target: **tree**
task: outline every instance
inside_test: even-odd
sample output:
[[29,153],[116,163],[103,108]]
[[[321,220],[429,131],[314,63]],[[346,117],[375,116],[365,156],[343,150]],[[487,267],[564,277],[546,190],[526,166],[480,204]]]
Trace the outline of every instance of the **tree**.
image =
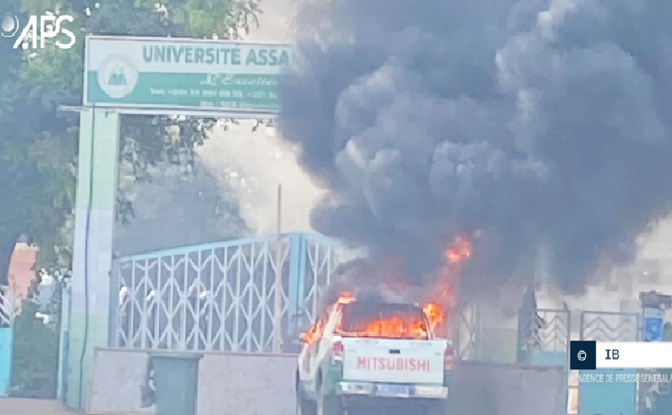
[[[28,234],[40,248],[39,262],[43,264],[53,264],[59,261],[68,268],[71,261],[69,251],[57,248],[65,244],[61,230],[72,212],[75,190],[78,129],[76,115],[58,112],[58,106],[66,103],[77,105],[81,103],[82,91],[83,34],[191,37],[230,39],[242,36],[258,23],[257,16],[261,13],[256,0],[166,0],[157,8],[155,0],[6,0],[2,10],[23,17],[51,12],[73,15],[77,29],[72,31],[79,34],[76,46],[68,50],[57,49],[52,42],[40,50],[13,50],[11,42],[0,42],[0,54],[3,58],[0,68],[0,195],[0,285],[6,282],[9,259],[18,236]],[[171,159],[181,149],[189,153],[204,141],[212,120],[174,119],[167,117],[134,117],[123,118],[122,136],[129,140],[120,140],[122,161],[133,164],[136,180],[147,180],[147,167]],[[128,221],[132,208],[127,200],[119,199],[120,220]],[[180,126],[179,140],[167,138],[166,126]]]
[[[54,314],[55,319],[47,324],[41,319],[36,316],[40,309],[40,305],[35,299],[33,293],[32,298],[23,301],[20,314],[14,319],[13,365],[11,387],[12,396],[16,396],[32,398],[55,398],[58,367],[60,329],[60,314]],[[59,283],[58,287],[54,293],[51,306],[60,309],[61,288]]]
[[[57,233],[53,231],[62,225],[74,194],[74,181],[68,165],[76,149],[75,137],[67,120],[56,117],[55,105],[49,103],[50,95],[41,96],[39,90],[34,89],[34,85],[23,71],[26,54],[12,48],[12,42],[0,42],[0,50],[3,60],[0,70],[0,147],[0,189],[2,196],[0,207],[0,284],[5,279],[10,256],[17,238],[24,232],[42,243],[43,253],[48,255]],[[8,6],[18,7],[18,0],[10,0]]]

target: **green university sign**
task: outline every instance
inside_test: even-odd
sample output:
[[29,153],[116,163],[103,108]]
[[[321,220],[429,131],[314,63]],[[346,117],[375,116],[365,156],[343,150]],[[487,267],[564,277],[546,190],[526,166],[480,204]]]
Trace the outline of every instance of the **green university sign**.
[[239,114],[271,115],[276,113],[279,107],[277,85],[283,70],[292,63],[292,49],[291,45],[246,43],[226,41],[160,38],[127,38],[89,36],[86,42],[84,105],[125,109],[131,112],[172,112],[187,111],[204,112],[211,111]]

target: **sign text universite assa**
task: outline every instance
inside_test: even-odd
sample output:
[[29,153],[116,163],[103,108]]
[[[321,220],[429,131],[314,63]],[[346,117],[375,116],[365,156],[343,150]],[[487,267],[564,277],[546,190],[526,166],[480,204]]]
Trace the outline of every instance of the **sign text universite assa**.
[[219,110],[237,112],[264,113],[275,113],[278,109],[277,84],[284,68],[291,64],[293,48],[289,45],[246,43],[239,42],[181,39],[92,37],[87,37],[86,68],[84,106],[95,105],[99,107],[112,107]]

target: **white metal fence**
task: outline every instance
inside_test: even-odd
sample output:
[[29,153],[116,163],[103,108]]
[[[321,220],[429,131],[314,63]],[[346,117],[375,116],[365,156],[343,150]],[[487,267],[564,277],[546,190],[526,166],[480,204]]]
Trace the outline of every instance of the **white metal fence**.
[[[132,348],[184,350],[264,352],[273,352],[276,277],[280,278],[280,322],[285,351],[291,351],[290,345],[298,340],[299,331],[306,328],[314,321],[321,300],[339,264],[355,255],[333,240],[314,234],[290,234],[281,236],[265,236],[212,244],[180,248],[121,258],[115,261],[112,282],[113,300],[111,314],[112,333],[111,342],[113,346]],[[461,359],[473,358],[475,344],[478,337],[478,303],[469,303],[459,313],[459,326],[460,338],[456,347]]]
[[[276,287],[280,287],[279,300],[280,321],[285,343],[293,341],[303,316],[312,321],[319,299],[339,263],[346,257],[347,253],[338,243],[318,235],[302,234],[290,234],[281,236],[265,236],[206,245],[187,247],[116,259],[112,281],[112,292],[119,295],[112,306],[113,345],[121,347],[159,349],[223,351],[268,352],[273,350],[276,295]],[[276,278],[282,283],[276,285]]]
[[477,349],[482,336],[482,327],[481,304],[476,301],[470,301],[462,304],[455,312],[456,336],[455,350],[456,357],[461,360],[475,360],[477,356]]

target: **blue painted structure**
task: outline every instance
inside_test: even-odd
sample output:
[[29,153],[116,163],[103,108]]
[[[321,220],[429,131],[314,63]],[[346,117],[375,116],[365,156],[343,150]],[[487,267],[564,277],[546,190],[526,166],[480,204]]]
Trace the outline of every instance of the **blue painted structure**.
[[10,327],[2,327],[0,330],[0,397],[4,396],[8,396],[11,378],[11,368],[13,344],[13,329]]
[[[617,382],[607,383],[579,382],[579,414],[626,415],[637,415],[637,382]],[[581,317],[581,340],[591,340],[601,342],[616,342],[641,341],[641,321],[639,313],[623,312],[582,312]],[[638,373],[636,369],[610,369],[585,372],[581,373],[600,374],[610,374],[614,376],[622,374],[630,375]]]
[[541,366],[562,367],[567,370],[568,356],[566,352],[542,351],[525,351],[520,354],[521,358],[520,363],[536,366]]
[[[585,414],[618,415],[637,415],[637,389],[636,382],[618,382],[614,381],[609,383],[587,382],[579,382],[579,414]],[[582,371],[581,374],[600,375],[613,375],[615,380],[617,375],[633,375],[637,374],[637,369],[605,369],[601,370]]]
[[663,327],[665,314],[663,310],[659,309],[644,308],[643,313],[644,318],[643,325],[643,338],[645,342],[656,342],[663,341]]
[[[571,334],[570,311],[521,308],[519,316],[519,340],[518,363],[540,366],[563,366],[568,373],[568,351]],[[633,382],[596,383],[580,382],[578,393],[578,413],[582,415],[637,415],[637,384]],[[580,316],[580,339],[605,342],[636,341],[641,340],[640,313],[583,311]],[[586,372],[593,374],[599,373],[620,374],[636,374],[636,370],[605,370]]]
[[[569,375],[568,368],[568,352],[570,341],[571,313],[564,309],[538,309],[534,303],[534,308],[530,308],[528,303],[528,307],[523,307],[519,310],[518,363],[534,366],[562,367],[568,380]],[[565,402],[568,398],[568,381],[564,386]]]

